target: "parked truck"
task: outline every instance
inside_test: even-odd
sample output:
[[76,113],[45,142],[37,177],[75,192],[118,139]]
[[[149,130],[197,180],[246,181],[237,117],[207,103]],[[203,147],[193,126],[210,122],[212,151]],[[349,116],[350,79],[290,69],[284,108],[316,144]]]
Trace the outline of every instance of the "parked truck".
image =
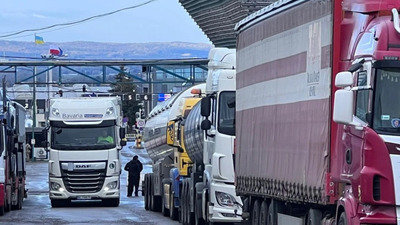
[[121,101],[119,97],[80,97],[78,98],[56,98],[50,100],[48,136],[49,143],[49,183],[50,191],[49,196],[53,207],[58,207],[63,206],[73,200],[91,200],[100,199],[105,205],[115,207],[119,205],[120,199],[120,181],[121,167],[119,151],[126,143],[123,139],[125,135],[125,130],[122,126],[122,120]]
[[0,96],[2,100],[0,104],[2,109],[0,116],[1,120],[0,125],[0,155],[1,159],[0,162],[0,216],[4,215],[5,212],[16,209],[18,210],[22,208],[22,204],[25,197],[27,197],[27,190],[25,189],[26,179],[25,159],[26,155],[25,144],[26,146],[25,127],[26,111],[23,106],[7,98],[5,80],[3,77],[3,91]]
[[400,88],[400,35],[398,10],[400,6],[400,1],[394,0],[373,1],[369,0],[287,0],[274,3],[243,20],[235,26],[238,33],[237,45],[236,146],[236,193],[244,199],[244,215],[255,224],[400,224],[399,152],[400,148],[399,130],[400,106],[396,102]]
[[[208,76],[205,89],[196,91],[195,87],[191,91],[195,93],[202,93],[202,100],[193,107],[194,101],[188,103],[188,99],[183,99],[181,113],[174,116],[169,116],[169,122],[165,118],[162,124],[169,123],[162,128],[166,133],[166,143],[174,147],[168,160],[169,164],[165,163],[164,165],[171,165],[166,171],[159,184],[163,193],[157,203],[161,203],[161,210],[165,216],[169,214],[171,218],[176,219],[180,214],[180,221],[185,225],[224,222],[241,222],[241,199],[235,195],[233,161],[233,146],[235,135],[234,117],[235,111],[235,69],[236,59],[235,50],[223,48],[214,48],[209,52]],[[146,124],[145,133],[146,150],[153,145],[149,144],[149,134],[154,130],[151,116]],[[153,180],[157,180],[149,174],[147,178],[150,189],[149,193],[154,193]],[[145,207],[151,209],[154,202],[150,197],[149,201],[146,196]]]
[[[180,150],[169,145],[167,139],[174,134],[175,130],[167,129],[169,121],[178,119],[184,117],[185,110],[190,110],[201,97],[201,93],[196,93],[192,94],[192,90],[201,90],[205,91],[205,84],[199,84],[184,90],[174,95],[169,99],[159,104],[150,112],[144,128],[143,136],[145,144],[145,148],[153,163],[152,167],[154,172],[145,174],[144,182],[143,186],[145,198],[145,210],[162,211],[164,215],[170,214],[171,219],[178,219],[179,205],[179,185],[172,185],[171,182],[180,183],[181,180],[176,181],[172,180],[171,172],[180,167],[183,173],[187,173],[187,169],[191,162],[189,158],[184,156]],[[176,137],[171,138],[176,142]],[[172,188],[177,188],[174,192]],[[168,184],[168,188],[164,187]]]

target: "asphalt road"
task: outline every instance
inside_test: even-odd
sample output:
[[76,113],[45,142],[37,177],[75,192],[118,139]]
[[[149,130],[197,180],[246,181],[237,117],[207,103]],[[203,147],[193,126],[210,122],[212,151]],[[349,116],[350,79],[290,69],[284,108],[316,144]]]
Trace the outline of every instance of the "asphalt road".
[[[34,224],[52,224],[56,225],[69,224],[108,224],[141,224],[174,225],[178,225],[179,223],[163,216],[159,213],[152,212],[144,210],[143,203],[144,205],[143,196],[136,197],[126,198],[127,182],[127,174],[124,170],[121,175],[121,199],[119,207],[103,207],[100,202],[84,202],[72,203],[71,206],[60,208],[52,208],[50,202],[48,195],[48,166],[47,161],[27,162],[27,178],[28,198],[25,199],[22,210],[10,211],[0,218],[0,224],[8,224],[6,225],[19,224],[27,225]],[[143,174],[151,172],[151,162],[144,149],[134,149],[134,142],[129,142],[121,151],[121,159],[122,167],[137,154],[144,165]]]

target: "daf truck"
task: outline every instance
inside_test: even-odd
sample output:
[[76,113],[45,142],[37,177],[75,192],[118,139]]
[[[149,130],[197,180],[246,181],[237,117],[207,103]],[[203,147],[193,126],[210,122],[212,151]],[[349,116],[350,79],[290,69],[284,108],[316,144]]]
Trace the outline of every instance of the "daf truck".
[[56,98],[50,100],[49,124],[48,131],[49,165],[49,185],[50,191],[49,196],[53,207],[57,207],[64,206],[72,200],[101,200],[107,206],[115,207],[119,205],[120,199],[120,183],[121,165],[119,151],[126,143],[122,138],[125,136],[125,130],[122,126],[122,120],[121,101],[119,97],[80,97],[78,98]]

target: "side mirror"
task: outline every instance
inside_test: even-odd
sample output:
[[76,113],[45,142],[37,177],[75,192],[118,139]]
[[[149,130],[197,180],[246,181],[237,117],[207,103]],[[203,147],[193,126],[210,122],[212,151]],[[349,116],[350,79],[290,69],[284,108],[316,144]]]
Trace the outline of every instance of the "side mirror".
[[120,143],[121,146],[126,146],[127,142],[125,140],[121,140]]
[[205,117],[206,117],[210,116],[211,106],[211,100],[209,96],[202,98],[201,101],[201,115]]
[[49,148],[48,150],[49,146],[49,142],[47,141],[42,141],[41,144],[46,151],[49,151]]
[[353,83],[353,76],[351,72],[345,71],[346,72],[341,72],[336,75],[335,82],[335,86],[341,88],[347,87],[352,85]]
[[353,114],[354,96],[353,92],[354,91],[341,89],[342,90],[337,90],[335,93],[334,106],[333,115],[333,119],[336,123],[347,124],[351,124],[353,120]]
[[119,131],[120,139],[121,139],[125,138],[125,128],[121,127]]
[[211,125],[212,125],[210,120],[206,119],[202,121],[201,124],[201,129],[203,130],[207,130],[211,129]]

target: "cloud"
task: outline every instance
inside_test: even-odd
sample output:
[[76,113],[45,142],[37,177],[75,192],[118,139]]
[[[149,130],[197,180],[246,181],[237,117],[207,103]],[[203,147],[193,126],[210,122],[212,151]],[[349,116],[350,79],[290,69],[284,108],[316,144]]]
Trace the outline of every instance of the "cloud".
[[33,15],[32,13],[32,16],[38,18],[42,19],[46,19],[47,17],[46,16],[34,13]]

